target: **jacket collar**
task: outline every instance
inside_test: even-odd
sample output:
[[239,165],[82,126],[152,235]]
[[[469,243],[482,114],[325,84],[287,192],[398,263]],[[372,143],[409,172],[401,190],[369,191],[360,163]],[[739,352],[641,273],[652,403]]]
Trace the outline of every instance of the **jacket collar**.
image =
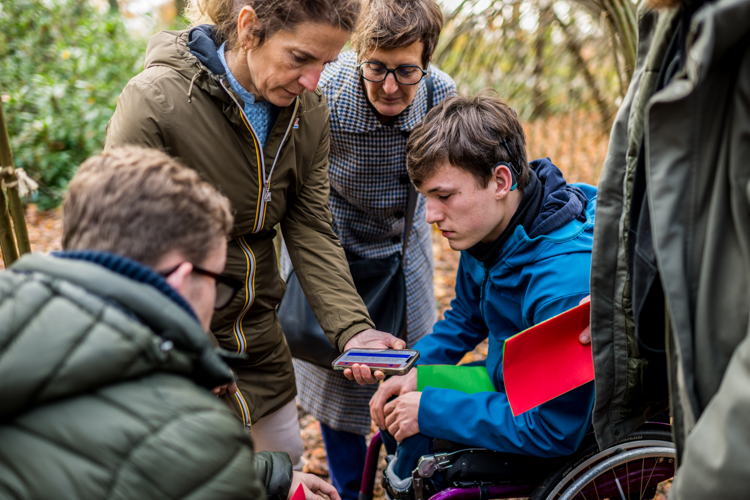
[[212,73],[219,76],[225,74],[225,68],[221,61],[217,52],[218,48],[215,39],[215,27],[211,25],[201,25],[195,27],[188,31],[187,46],[191,53]]
[[91,262],[103,266],[111,271],[137,282],[151,286],[174,302],[194,318],[198,319],[192,308],[184,298],[173,288],[166,281],[162,276],[150,268],[128,258],[107,252],[87,250],[69,251],[52,252],[53,257]]
[[195,382],[209,389],[227,383],[233,379],[231,370],[220,357],[222,353],[214,347],[196,319],[151,285],[136,281],[118,272],[114,272],[104,266],[79,259],[67,259],[64,264],[60,258],[39,254],[28,254],[14,263],[9,270],[15,272],[40,273],[53,279],[64,280],[84,289],[106,301],[118,305],[120,309],[136,317],[156,335],[162,339],[171,342],[177,352],[184,360],[186,355],[191,364],[190,375]]

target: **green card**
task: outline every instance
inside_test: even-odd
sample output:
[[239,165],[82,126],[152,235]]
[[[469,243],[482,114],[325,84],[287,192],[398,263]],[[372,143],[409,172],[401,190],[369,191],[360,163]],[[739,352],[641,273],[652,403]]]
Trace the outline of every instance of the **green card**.
[[495,392],[496,390],[488,374],[485,366],[441,365],[419,365],[417,368],[417,391],[422,391],[427,387],[443,388],[461,391],[469,394],[481,392]]

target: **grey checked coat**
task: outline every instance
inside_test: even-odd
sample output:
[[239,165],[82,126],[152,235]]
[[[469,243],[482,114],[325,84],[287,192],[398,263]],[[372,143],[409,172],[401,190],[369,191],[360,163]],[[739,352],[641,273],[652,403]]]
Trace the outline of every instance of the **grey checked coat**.
[[[422,121],[428,110],[426,80],[421,82],[414,100],[392,125],[381,125],[367,100],[357,71],[355,53],[347,52],[340,55],[338,61],[328,66],[321,78],[320,85],[328,100],[331,114],[331,144],[329,174],[331,184],[330,205],[334,220],[334,228],[346,250],[364,258],[384,257],[400,251],[406,204],[408,179],[405,161],[405,149],[409,132]],[[365,435],[371,429],[368,402],[377,386],[360,386],[330,371],[299,360],[294,360],[299,398],[304,409],[334,429]],[[432,254],[430,229],[425,220],[425,200],[419,197],[406,258],[407,314],[408,344],[412,344],[431,330],[436,315],[432,276]],[[433,105],[455,93],[455,85],[450,77],[432,66],[429,70],[434,86]]]

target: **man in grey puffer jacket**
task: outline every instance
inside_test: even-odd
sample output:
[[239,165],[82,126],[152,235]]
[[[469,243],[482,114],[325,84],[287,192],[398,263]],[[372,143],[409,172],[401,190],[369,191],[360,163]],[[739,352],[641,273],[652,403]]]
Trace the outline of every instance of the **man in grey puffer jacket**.
[[285,453],[253,453],[251,439],[231,411],[212,394],[235,390],[232,373],[205,333],[215,307],[229,303],[238,289],[235,283],[220,276],[225,264],[227,236],[232,225],[229,202],[199,176],[159,151],[130,147],[113,150],[84,162],[70,186],[64,209],[63,253],[24,256],[0,277],[0,498],[240,498],[286,498],[300,480],[313,491],[336,495],[332,487],[315,476],[292,473],[290,460]]

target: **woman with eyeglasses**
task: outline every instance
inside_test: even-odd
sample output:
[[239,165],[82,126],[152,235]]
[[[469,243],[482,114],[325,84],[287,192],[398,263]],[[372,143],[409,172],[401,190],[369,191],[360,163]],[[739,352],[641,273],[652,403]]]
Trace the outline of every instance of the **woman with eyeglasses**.
[[[369,0],[364,2],[360,21],[351,41],[355,50],[343,53],[323,71],[320,86],[327,98],[331,113],[330,204],[336,231],[348,255],[358,258],[383,258],[401,251],[409,181],[407,173],[405,148],[409,133],[423,118],[430,107],[456,92],[452,79],[429,64],[444,21],[441,11],[435,0]],[[365,453],[365,436],[370,430],[369,400],[376,387],[358,385],[315,365],[294,359],[299,398],[303,407],[320,421],[332,479],[343,499],[356,499]],[[430,331],[435,319],[435,303],[432,278],[432,253],[430,229],[425,221],[424,202],[420,198],[414,217],[404,268],[407,292],[407,341],[411,344]]]

